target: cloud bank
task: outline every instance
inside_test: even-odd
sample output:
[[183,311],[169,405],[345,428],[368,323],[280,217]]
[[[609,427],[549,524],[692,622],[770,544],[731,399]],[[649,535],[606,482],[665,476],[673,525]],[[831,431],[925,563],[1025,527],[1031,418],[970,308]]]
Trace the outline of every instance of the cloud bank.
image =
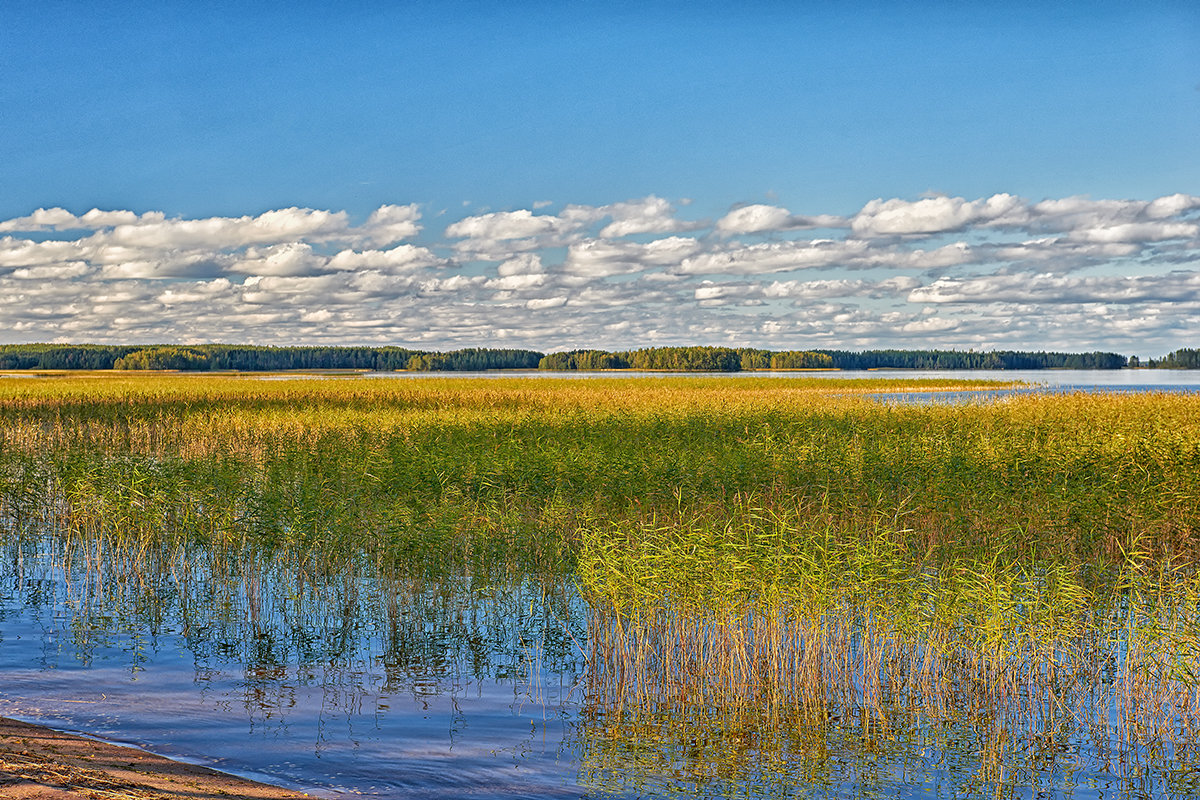
[[873,199],[852,215],[761,204],[737,204],[714,220],[686,217],[690,204],[651,196],[596,206],[546,204],[467,216],[430,230],[418,204],[383,205],[356,223],[346,212],[292,207],[237,217],[171,218],[158,211],[44,208],[0,222],[0,329],[6,342],[250,342],[264,344],[399,344],[433,349],[478,346],[619,348],[660,344],[724,344],[787,348],[929,347],[1108,350],[1149,356],[1192,345],[1200,325],[1200,196],[1174,194],[1142,201],[1072,197],[1034,201],[1003,193],[976,199],[945,196]]

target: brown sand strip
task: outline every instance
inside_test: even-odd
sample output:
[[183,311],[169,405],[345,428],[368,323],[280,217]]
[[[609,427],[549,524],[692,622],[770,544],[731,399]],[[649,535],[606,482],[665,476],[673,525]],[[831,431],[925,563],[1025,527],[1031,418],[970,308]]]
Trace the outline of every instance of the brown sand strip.
[[0,796],[6,800],[199,800],[297,800],[308,795],[235,777],[207,768],[178,762],[133,748],[119,746],[54,731],[44,727],[0,717]]

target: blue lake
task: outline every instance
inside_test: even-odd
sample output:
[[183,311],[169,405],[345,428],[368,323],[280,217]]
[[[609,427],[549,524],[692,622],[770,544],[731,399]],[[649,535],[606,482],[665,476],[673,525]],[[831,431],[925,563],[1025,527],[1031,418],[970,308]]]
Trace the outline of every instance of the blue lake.
[[973,786],[1003,797],[1182,797],[1200,794],[1200,774],[1185,757],[1162,764],[1126,760],[1118,742],[1077,738],[1048,750],[1011,748],[997,761],[994,734],[970,719],[932,719],[908,711],[884,726],[886,745],[868,717],[832,717],[813,729],[699,708],[624,709],[589,698],[581,640],[586,636],[585,609],[569,580],[557,586],[529,581],[506,582],[299,578],[282,567],[234,567],[218,575],[181,562],[156,574],[131,575],[123,585],[92,570],[67,568],[61,555],[29,546],[7,548],[0,594],[0,714],[99,737],[327,797],[425,798],[778,797],[954,797]]

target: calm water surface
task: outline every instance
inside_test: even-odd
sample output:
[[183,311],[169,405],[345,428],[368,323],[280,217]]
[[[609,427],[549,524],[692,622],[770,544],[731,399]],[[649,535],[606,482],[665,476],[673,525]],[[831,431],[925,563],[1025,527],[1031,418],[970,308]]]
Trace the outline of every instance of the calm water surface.
[[583,666],[573,636],[582,636],[575,593],[551,597],[533,583],[473,585],[465,579],[435,583],[357,579],[296,589],[295,575],[279,570],[233,576],[193,575],[187,586],[175,575],[143,576],[114,592],[83,571],[63,568],[62,559],[27,547],[8,549],[0,600],[0,714],[139,746],[173,757],[333,797],[354,793],[380,797],[581,797],[570,733],[574,691]]
[[580,638],[586,636],[584,607],[570,582],[387,579],[302,576],[284,565],[206,569],[179,558],[175,564],[119,582],[121,567],[84,569],[68,566],[59,549],[28,541],[5,547],[0,588],[0,714],[81,732],[328,797],[426,798],[777,797],[1085,797],[1200,797],[1200,771],[1180,761],[1148,767],[1117,758],[1107,745],[1081,738],[1050,748],[1010,748],[998,760],[996,736],[968,720],[933,720],[907,714],[886,727],[855,716],[825,720],[816,729],[759,717],[693,708],[623,709],[588,697]]

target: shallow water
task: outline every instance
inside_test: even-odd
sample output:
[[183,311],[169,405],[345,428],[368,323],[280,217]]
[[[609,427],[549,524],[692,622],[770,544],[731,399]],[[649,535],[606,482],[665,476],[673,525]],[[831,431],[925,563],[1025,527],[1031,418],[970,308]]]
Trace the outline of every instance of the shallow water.
[[181,557],[155,572],[135,575],[119,564],[87,570],[68,566],[62,551],[48,541],[6,547],[0,562],[0,714],[50,724],[330,797],[426,798],[625,797],[933,797],[987,794],[1003,797],[1198,796],[1200,775],[1186,758],[1154,763],[1122,761],[1078,736],[1041,749],[997,744],[996,731],[974,719],[933,720],[909,712],[889,719],[850,715],[790,724],[745,710],[735,713],[667,704],[625,708],[587,691],[580,639],[585,636],[584,608],[569,579],[554,585],[529,580],[397,579],[304,576],[281,564],[225,565],[217,572]]
[[[333,796],[360,794],[381,797],[579,797],[573,756],[566,752],[569,703],[581,666],[562,634],[570,611],[531,584],[471,588],[459,583],[414,589],[408,584],[385,587],[364,579],[347,594],[345,584],[309,590],[308,607],[298,608],[294,580],[280,574],[242,577],[223,587],[184,588],[171,578],[153,582],[152,592],[88,594],[89,578],[64,570],[50,558],[22,554],[20,570],[10,550],[0,601],[0,714],[128,743],[237,774]],[[383,592],[401,592],[404,603],[388,611]],[[189,609],[182,596],[210,599],[208,607]]]

